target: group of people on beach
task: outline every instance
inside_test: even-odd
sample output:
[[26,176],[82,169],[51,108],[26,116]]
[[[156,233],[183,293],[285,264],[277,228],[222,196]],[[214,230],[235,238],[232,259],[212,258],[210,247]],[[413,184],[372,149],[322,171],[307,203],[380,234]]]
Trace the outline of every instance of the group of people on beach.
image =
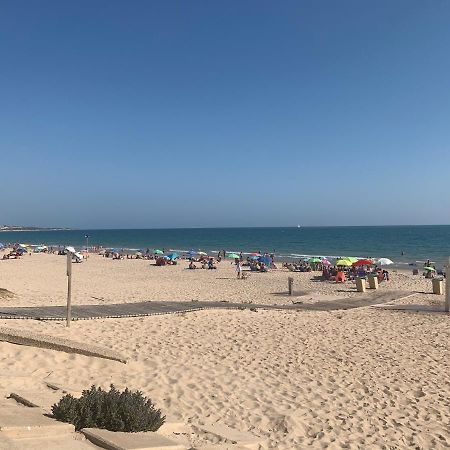
[[[200,266],[201,269],[205,269],[212,270],[217,269],[217,267],[214,262],[214,259],[211,257],[207,258],[204,258],[204,259],[199,262],[201,262],[201,266]],[[197,267],[193,258],[191,258],[190,261],[188,268],[188,269],[192,270],[200,268],[199,267]]]

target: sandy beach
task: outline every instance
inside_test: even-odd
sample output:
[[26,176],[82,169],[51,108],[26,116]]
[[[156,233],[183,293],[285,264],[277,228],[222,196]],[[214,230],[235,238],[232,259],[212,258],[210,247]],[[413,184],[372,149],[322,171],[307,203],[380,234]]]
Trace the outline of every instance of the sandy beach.
[[[281,449],[312,448],[348,448],[443,449],[450,447],[450,337],[448,315],[395,312],[368,308],[344,311],[208,311],[137,318],[78,321],[67,329],[64,322],[1,320],[1,325],[38,331],[104,346],[122,352],[129,360],[129,364],[0,342],[1,365],[0,390],[4,396],[14,388],[39,389],[44,378],[56,380],[67,386],[86,388],[93,384],[139,389],[152,398],[165,413],[189,423],[217,422],[267,438],[270,448]],[[74,265],[73,304],[100,304],[133,302],[147,300],[211,300],[275,304],[292,302],[285,294],[289,272],[282,270],[252,274],[247,280],[237,280],[233,266],[227,261],[220,262],[217,271],[200,270],[188,271],[184,262],[176,266],[156,267],[143,260],[112,260],[92,254],[87,262]],[[18,260],[0,261],[0,286],[15,295],[0,299],[0,306],[64,305],[66,292],[65,257],[33,253]],[[295,287],[304,302],[358,296],[352,283],[340,284],[314,281],[314,273],[294,273]],[[431,295],[431,281],[409,273],[391,272],[391,280],[379,288],[417,293],[404,302],[427,304],[444,301],[444,297]]]

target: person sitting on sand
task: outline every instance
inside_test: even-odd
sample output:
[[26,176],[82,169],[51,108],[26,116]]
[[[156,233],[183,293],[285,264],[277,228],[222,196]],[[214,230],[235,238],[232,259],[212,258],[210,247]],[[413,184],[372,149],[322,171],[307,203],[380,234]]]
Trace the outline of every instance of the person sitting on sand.
[[430,279],[434,278],[435,272],[431,270],[427,270],[429,271],[426,271],[425,276],[426,279]]
[[210,258],[208,262],[208,269],[211,270],[216,269],[216,266],[214,264],[213,258]]
[[193,260],[191,259],[190,263],[188,267],[190,269],[197,269],[197,266],[195,265]]

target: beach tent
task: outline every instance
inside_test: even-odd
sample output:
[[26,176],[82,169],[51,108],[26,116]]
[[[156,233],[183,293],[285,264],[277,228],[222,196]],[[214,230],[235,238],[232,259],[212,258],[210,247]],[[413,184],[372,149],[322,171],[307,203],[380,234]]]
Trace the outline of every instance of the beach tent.
[[175,260],[178,256],[178,254],[174,252],[172,253],[171,253],[167,255],[167,259],[171,260]]

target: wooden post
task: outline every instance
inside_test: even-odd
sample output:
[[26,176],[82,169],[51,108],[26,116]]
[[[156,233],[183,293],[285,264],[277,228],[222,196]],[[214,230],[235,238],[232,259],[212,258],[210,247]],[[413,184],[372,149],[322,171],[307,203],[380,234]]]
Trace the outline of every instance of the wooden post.
[[444,311],[446,312],[450,312],[450,257],[447,262],[445,274],[446,276],[446,281],[445,286],[446,284],[445,300],[445,304]]
[[290,296],[293,295],[293,284],[294,280],[293,277],[288,277],[288,291]]
[[66,326],[70,328],[71,314],[71,302],[72,280],[72,253],[69,251],[67,251],[67,273],[68,281],[67,302],[67,307]]

